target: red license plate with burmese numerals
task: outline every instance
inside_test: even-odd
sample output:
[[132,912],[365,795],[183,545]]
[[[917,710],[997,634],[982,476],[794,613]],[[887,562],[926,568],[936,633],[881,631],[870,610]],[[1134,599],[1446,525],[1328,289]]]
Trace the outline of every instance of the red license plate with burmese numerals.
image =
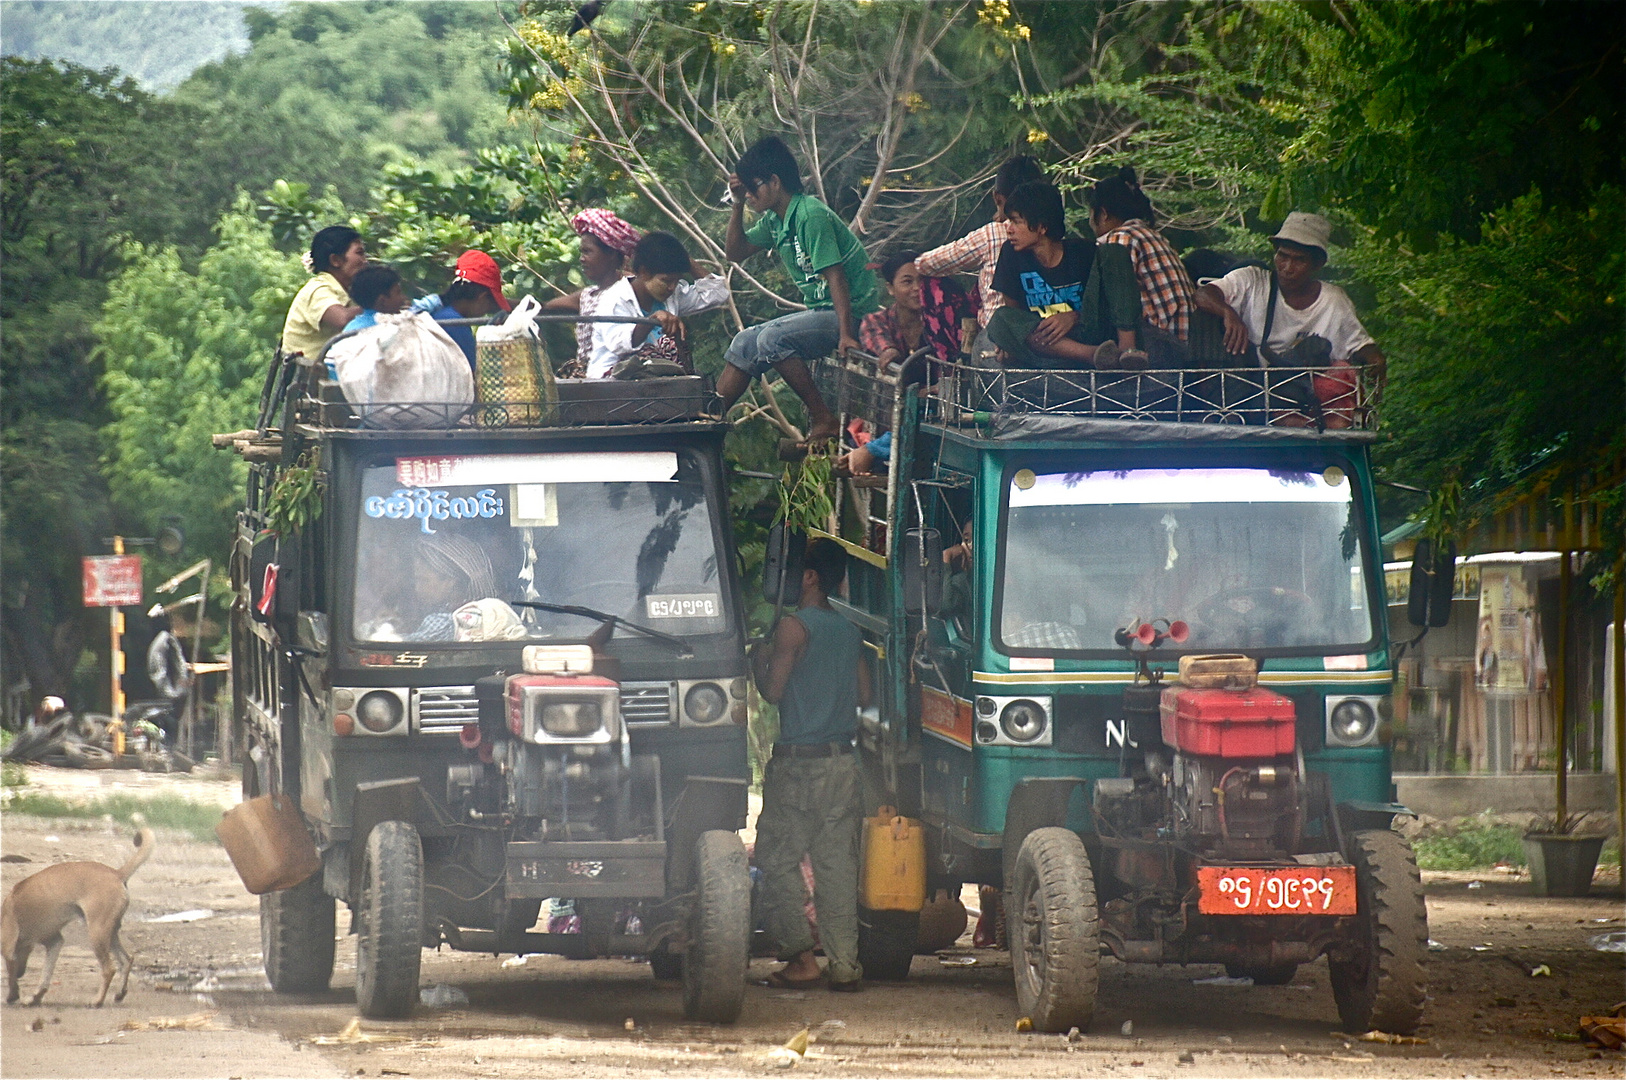
[[1213,915],[1353,915],[1357,913],[1356,871],[1353,866],[1297,867],[1276,869],[1200,866],[1198,870],[1199,913]]

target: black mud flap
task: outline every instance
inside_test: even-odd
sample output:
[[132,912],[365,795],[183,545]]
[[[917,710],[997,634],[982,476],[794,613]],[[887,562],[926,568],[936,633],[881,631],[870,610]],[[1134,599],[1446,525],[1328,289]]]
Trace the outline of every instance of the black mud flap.
[[1041,828],[1066,826],[1069,804],[1074,790],[1086,783],[1081,777],[1029,777],[1020,781],[1011,793],[1007,808],[1002,841],[1002,888],[1007,888],[1021,845],[1030,833]]
[[354,791],[351,820],[351,844],[335,846],[335,850],[349,849],[349,864],[350,897],[360,896],[362,862],[370,833],[380,822],[398,820],[417,826],[422,803],[419,777],[408,777],[391,780],[358,783]]
[[748,783],[745,779],[690,776],[670,809],[665,830],[668,856],[666,866],[667,896],[681,895],[694,887],[694,854],[700,835],[715,828],[732,832],[744,827],[747,810]]

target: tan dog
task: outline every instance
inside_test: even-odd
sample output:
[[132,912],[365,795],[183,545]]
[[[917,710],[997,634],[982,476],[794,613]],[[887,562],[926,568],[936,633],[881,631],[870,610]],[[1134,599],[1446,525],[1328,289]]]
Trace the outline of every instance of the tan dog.
[[121,868],[115,869],[93,861],[56,864],[30,876],[16,886],[0,908],[0,950],[7,970],[7,1004],[20,998],[20,983],[33,947],[43,945],[47,950],[43,982],[29,1004],[38,1005],[49,987],[63,941],[62,930],[76,918],[83,916],[92,948],[100,964],[103,978],[101,990],[91,1007],[102,1006],[116,972],[115,957],[122,970],[122,982],[114,1001],[123,1001],[127,988],[132,961],[119,940],[120,925],[128,904],[127,881],[150,856],[155,842],[151,828],[141,827],[134,839],[137,850]]

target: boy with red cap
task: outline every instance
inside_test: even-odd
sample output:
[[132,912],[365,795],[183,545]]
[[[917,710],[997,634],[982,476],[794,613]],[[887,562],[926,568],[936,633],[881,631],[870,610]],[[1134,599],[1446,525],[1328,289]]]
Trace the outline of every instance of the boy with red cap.
[[[467,250],[457,259],[452,284],[441,294],[426,297],[413,304],[413,310],[428,311],[436,321],[485,317],[496,312],[511,310],[511,303],[503,296],[500,270],[494,260],[486,253],[476,250]],[[475,363],[475,336],[470,326],[449,326],[444,328],[465,353],[472,368]]]

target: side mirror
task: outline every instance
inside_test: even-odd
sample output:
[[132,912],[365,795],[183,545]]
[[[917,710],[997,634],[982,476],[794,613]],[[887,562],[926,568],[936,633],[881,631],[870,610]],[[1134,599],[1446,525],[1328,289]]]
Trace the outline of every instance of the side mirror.
[[903,539],[904,581],[904,596],[905,610],[910,614],[925,613],[936,616],[941,609],[943,560],[941,538],[937,529],[907,529]]
[[1408,622],[1417,627],[1442,627],[1449,621],[1451,602],[1454,589],[1454,575],[1457,549],[1454,541],[1448,541],[1442,546],[1437,546],[1433,540],[1424,539],[1418,541],[1412,562],[1407,608]]
[[805,533],[787,529],[784,521],[772,526],[768,536],[763,567],[763,594],[768,603],[786,607],[796,606],[800,601],[803,563],[807,540]]

